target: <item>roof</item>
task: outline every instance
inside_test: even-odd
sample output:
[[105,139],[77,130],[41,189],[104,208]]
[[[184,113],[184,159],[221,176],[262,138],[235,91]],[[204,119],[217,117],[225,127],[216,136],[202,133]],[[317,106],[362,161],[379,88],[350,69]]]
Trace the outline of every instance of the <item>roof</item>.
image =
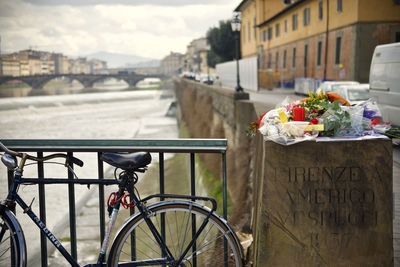
[[265,25],[274,20],[285,13],[293,9],[299,5],[307,1],[308,0],[299,0],[295,2],[273,16],[267,20],[257,25],[257,27],[261,27]]
[[235,12],[239,12],[243,9],[242,8],[246,7],[246,5],[250,2],[255,1],[253,0],[242,0],[238,6],[234,9]]

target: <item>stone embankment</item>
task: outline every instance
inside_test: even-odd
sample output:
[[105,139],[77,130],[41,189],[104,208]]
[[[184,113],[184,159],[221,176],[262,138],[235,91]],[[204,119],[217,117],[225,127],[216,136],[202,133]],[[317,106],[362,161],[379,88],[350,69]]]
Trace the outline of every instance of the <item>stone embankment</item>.
[[[238,230],[246,232],[250,232],[252,199],[253,193],[253,181],[255,173],[254,169],[256,156],[255,142],[261,141],[257,138],[250,138],[246,136],[245,130],[247,129],[249,121],[253,121],[257,116],[253,103],[249,101],[249,95],[246,93],[236,93],[235,91],[205,85],[187,80],[177,80],[175,81],[176,89],[176,95],[179,108],[178,117],[179,121],[185,123],[191,138],[224,138],[228,139],[227,166],[228,192],[230,200],[230,223]],[[201,158],[207,168],[218,177],[221,173],[221,162],[218,155],[202,155]]]
[[[245,132],[250,122],[256,120],[261,113],[273,108],[274,104],[262,103],[260,107],[254,102],[249,101],[249,95],[217,87],[209,86],[187,80],[175,79],[175,83],[178,106],[178,119],[185,124],[192,138],[224,138],[228,139],[227,166],[228,193],[230,201],[230,212],[229,223],[239,232],[251,234],[254,240],[247,258],[249,265],[258,266],[393,266],[393,234],[392,185],[393,179],[392,164],[393,158],[390,140],[343,141],[331,143],[306,142],[286,147],[270,142],[264,142],[261,136],[248,137]],[[221,172],[221,163],[212,154],[201,157],[205,167],[218,176]]]

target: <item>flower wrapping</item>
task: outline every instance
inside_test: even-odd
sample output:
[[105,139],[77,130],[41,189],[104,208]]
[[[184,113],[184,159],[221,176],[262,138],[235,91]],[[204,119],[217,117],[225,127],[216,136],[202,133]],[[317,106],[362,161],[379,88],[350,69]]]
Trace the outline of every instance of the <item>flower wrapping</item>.
[[375,100],[371,99],[357,105],[350,106],[348,102],[339,95],[334,93],[327,93],[322,92],[314,94],[310,93],[308,98],[290,102],[286,99],[275,109],[269,111],[263,114],[257,122],[251,123],[248,132],[251,135],[258,133],[262,134],[266,140],[271,140],[283,145],[289,145],[308,140],[312,140],[318,137],[352,136],[357,137],[369,135],[376,135],[390,129],[390,124],[381,123],[381,114]]

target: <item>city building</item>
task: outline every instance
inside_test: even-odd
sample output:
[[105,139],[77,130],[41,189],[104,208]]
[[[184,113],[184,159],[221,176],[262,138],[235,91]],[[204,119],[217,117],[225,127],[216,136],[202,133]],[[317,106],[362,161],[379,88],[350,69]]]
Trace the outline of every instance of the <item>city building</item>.
[[171,53],[162,59],[160,63],[160,73],[164,74],[165,75],[176,75],[180,73],[181,73],[183,66],[184,59],[184,55],[180,53],[172,52]]
[[207,62],[207,54],[210,49],[206,37],[195,39],[187,46],[187,51],[185,55],[184,62],[184,71],[196,73],[206,73],[210,72],[214,72],[214,69],[209,69]]
[[242,24],[241,33],[241,50],[243,58],[256,56],[259,61],[259,87],[270,87],[277,81],[293,85],[294,78],[311,78],[335,80],[353,80],[365,83],[369,81],[369,70],[373,51],[376,45],[400,41],[400,1],[393,0],[267,0],[243,0],[234,10],[241,13]]
[[43,51],[39,51],[28,49],[29,50],[24,50],[10,54],[5,54],[0,56],[0,75],[7,76],[45,75],[58,74],[102,74],[107,68],[107,63],[104,61],[93,59],[89,61],[85,58],[70,59],[66,56],[60,53],[54,53]]
[[92,59],[88,61],[90,69],[90,74],[104,74],[106,69],[107,69],[107,63],[104,61],[103,61],[96,59]]
[[11,55],[0,55],[0,74],[4,76],[20,76],[20,64],[19,59],[13,54],[9,54]]

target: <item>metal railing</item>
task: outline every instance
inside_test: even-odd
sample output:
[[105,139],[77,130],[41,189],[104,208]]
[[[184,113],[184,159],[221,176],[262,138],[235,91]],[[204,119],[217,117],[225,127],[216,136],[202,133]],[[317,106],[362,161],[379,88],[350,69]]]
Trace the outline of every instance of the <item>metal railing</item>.
[[[160,194],[164,194],[165,189],[164,170],[164,153],[186,153],[190,154],[190,191],[193,197],[196,191],[195,184],[195,153],[217,153],[221,154],[222,162],[222,181],[223,203],[223,217],[227,219],[227,188],[226,159],[227,139],[142,139],[120,140],[49,140],[37,139],[33,140],[21,139],[4,139],[0,141],[6,146],[13,150],[24,152],[36,152],[38,157],[42,157],[44,152],[66,152],[71,156],[76,152],[88,152],[97,153],[97,179],[74,179],[74,174],[68,169],[68,180],[62,179],[52,179],[52,182],[46,181],[44,174],[44,167],[42,162],[38,162],[38,170],[36,183],[38,183],[39,199],[39,215],[42,222],[46,223],[45,190],[45,184],[54,183],[68,183],[69,207],[70,240],[71,246],[71,255],[76,260],[78,255],[77,250],[76,224],[75,207],[75,195],[74,184],[98,184],[99,201],[100,243],[103,239],[105,234],[105,205],[104,186],[118,183],[113,179],[104,179],[103,161],[100,159],[102,152],[126,152],[145,151],[159,153],[159,182]],[[47,242],[46,237],[41,231],[41,262],[43,267],[48,266],[47,257]],[[8,183],[11,184],[13,179],[13,172],[8,170]]]

